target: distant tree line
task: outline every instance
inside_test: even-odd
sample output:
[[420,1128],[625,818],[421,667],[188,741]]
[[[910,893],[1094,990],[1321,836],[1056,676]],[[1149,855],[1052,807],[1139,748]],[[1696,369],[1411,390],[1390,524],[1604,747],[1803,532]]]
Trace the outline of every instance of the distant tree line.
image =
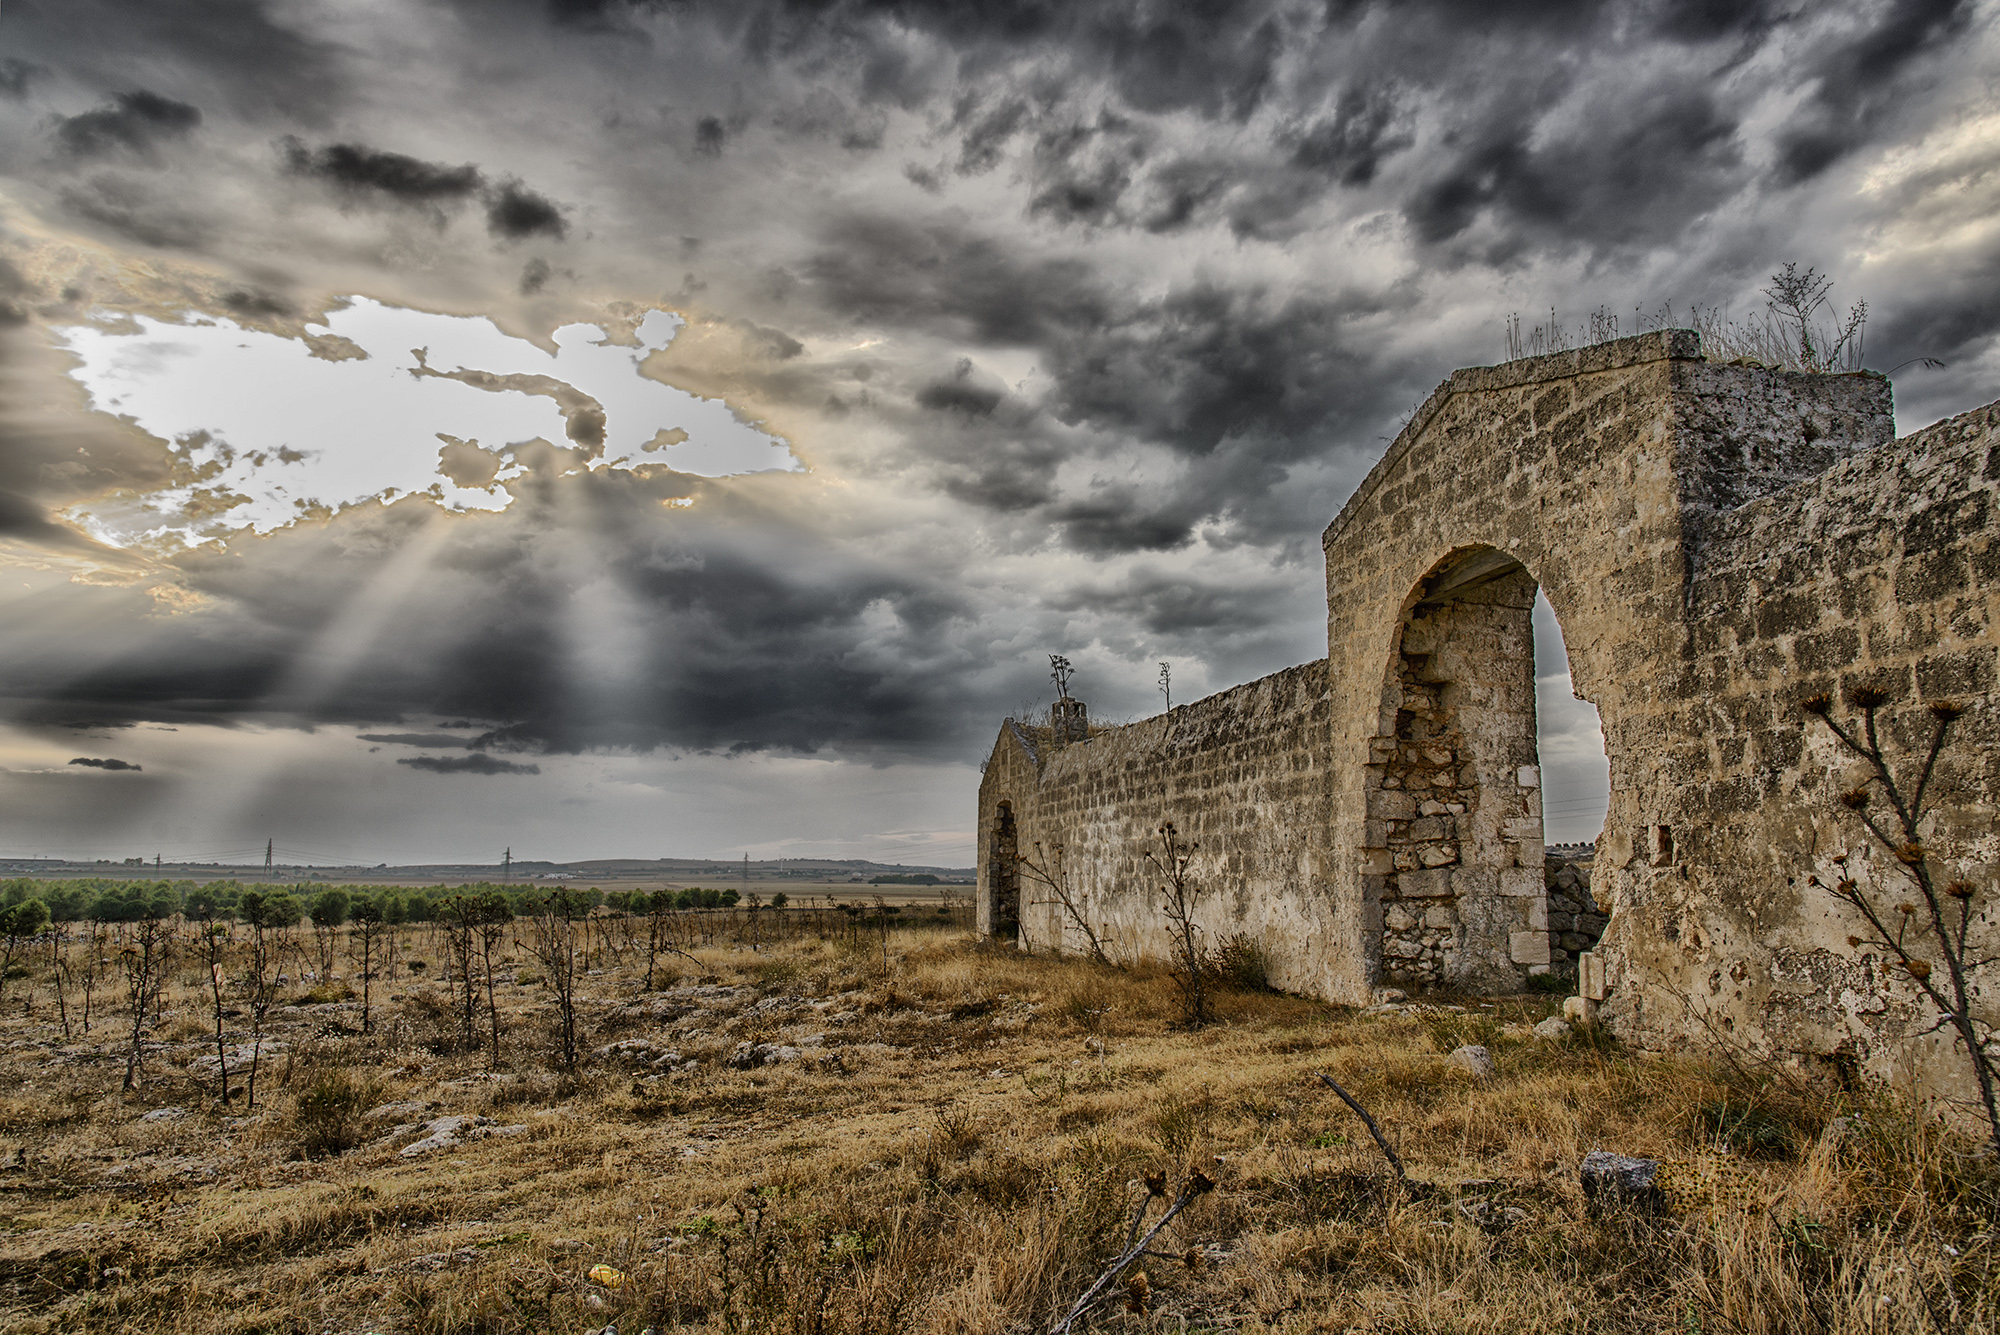
[[[19,878],[0,882],[0,912],[37,902],[46,913],[23,909],[9,916],[41,922],[130,923],[184,916],[188,919],[244,923],[253,927],[289,928],[304,920],[323,930],[362,920],[393,925],[448,921],[454,902],[470,899],[504,903],[517,917],[531,914],[552,893],[549,886],[497,885],[485,882],[448,887],[331,886],[294,893],[291,889],[259,883],[131,880],[88,878],[42,880]],[[643,913],[677,910],[731,908],[741,901],[736,889],[693,889],[604,893],[592,888],[560,891],[581,913],[604,907],[618,913]],[[781,891],[770,899],[771,907],[785,907],[786,897]]]

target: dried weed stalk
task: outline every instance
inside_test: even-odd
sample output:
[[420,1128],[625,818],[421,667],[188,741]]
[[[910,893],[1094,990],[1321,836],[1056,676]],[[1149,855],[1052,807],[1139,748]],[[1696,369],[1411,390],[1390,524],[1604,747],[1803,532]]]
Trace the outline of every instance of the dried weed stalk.
[[[1885,887],[1865,886],[1852,874],[1844,874],[1829,890],[1856,910],[1868,924],[1869,936],[1848,938],[1851,948],[1870,946],[1890,956],[1939,1014],[1928,1032],[1955,1030],[1980,1091],[1992,1152],[2000,1158],[2000,1101],[1996,1101],[1997,1047],[2000,1043],[1990,1024],[1975,1014],[1971,971],[1994,963],[1995,959],[1971,957],[1968,938],[1977,886],[1962,880],[1940,881],[1938,856],[1925,845],[1920,830],[1938,761],[1962,707],[1948,702],[1931,703],[1932,733],[1913,786],[1907,789],[1896,778],[1882,742],[1877,718],[1888,697],[1878,690],[1862,687],[1849,693],[1850,704],[1862,712],[1859,729],[1833,718],[1831,696],[1817,695],[1803,702],[1804,711],[1824,722],[1846,751],[1867,763],[1871,773],[1860,785],[1841,794],[1839,802],[1861,822],[1874,842],[1891,856],[1893,869],[1916,891],[1921,903],[1905,900],[1887,905]],[[1878,797],[1888,808],[1879,818]],[[1938,979],[1938,962],[1944,964],[1944,979]],[[1835,860],[1845,869],[1845,855]]]

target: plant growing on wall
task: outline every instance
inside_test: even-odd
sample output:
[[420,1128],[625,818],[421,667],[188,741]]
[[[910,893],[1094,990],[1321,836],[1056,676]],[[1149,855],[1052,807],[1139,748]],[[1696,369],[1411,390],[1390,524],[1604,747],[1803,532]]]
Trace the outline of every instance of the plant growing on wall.
[[1818,374],[1861,369],[1863,329],[1868,316],[1865,300],[1851,307],[1844,318],[1835,318],[1829,326],[1821,324],[1821,312],[1828,309],[1832,278],[1818,273],[1812,266],[1801,272],[1797,263],[1787,263],[1771,276],[1771,286],[1765,290],[1769,310],[1789,347],[1788,351],[1800,369]]
[[1112,964],[1099,936],[1086,918],[1065,866],[1065,847],[1055,843],[1045,855],[1042,846],[1038,841],[1034,846],[1036,855],[1044,859],[1040,863],[1024,854],[1016,855],[1016,863],[1021,872],[1046,887],[1054,897],[1054,901],[1069,921],[1084,937],[1094,961],[1108,966]]
[[1176,986],[1180,1023],[1189,1030],[1203,1027],[1214,1018],[1204,975],[1205,956],[1199,940],[1200,929],[1193,916],[1204,888],[1190,874],[1190,864],[1199,844],[1183,842],[1173,822],[1167,820],[1155,833],[1158,846],[1146,850],[1146,861],[1158,876],[1171,941],[1170,974]]
[[1856,910],[1868,924],[1869,936],[1848,938],[1850,947],[1877,949],[1908,977],[1939,1015],[1929,1032],[1953,1030],[1966,1053],[1979,1089],[1994,1153],[2000,1157],[2000,1102],[1996,1102],[1997,1049],[2000,1039],[1974,1012],[1969,972],[1996,961],[1970,956],[1968,937],[1978,888],[1962,879],[1941,882],[1939,859],[1919,833],[1937,763],[1962,708],[1938,701],[1929,706],[1932,724],[1929,744],[1912,785],[1905,787],[1893,771],[1881,739],[1877,715],[1888,699],[1882,692],[1865,688],[1849,692],[1849,703],[1862,712],[1859,728],[1833,718],[1831,696],[1819,695],[1805,701],[1802,708],[1825,723],[1844,749],[1867,764],[1869,776],[1858,786],[1840,794],[1839,801],[1864,826],[1872,840],[1890,855],[1893,872],[1916,897],[1889,904],[1889,886],[1861,883],[1838,857],[1844,873],[1829,891]]

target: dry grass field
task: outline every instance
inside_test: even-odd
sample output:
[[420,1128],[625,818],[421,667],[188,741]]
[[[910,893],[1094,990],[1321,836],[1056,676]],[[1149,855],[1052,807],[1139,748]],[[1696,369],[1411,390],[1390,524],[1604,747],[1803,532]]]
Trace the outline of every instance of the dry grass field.
[[[1835,1074],[1765,1070],[1715,1057],[1627,1055],[1599,1033],[1535,1038],[1557,999],[1457,1000],[1363,1013],[1258,991],[1223,990],[1213,1028],[1174,1030],[1169,979],[975,945],[958,924],[901,925],[889,933],[809,930],[752,948],[726,936],[654,968],[613,930],[590,933],[579,977],[582,1062],[557,1070],[555,1008],[523,937],[495,950],[500,1062],[483,1008],[468,1047],[432,929],[402,928],[396,978],[375,978],[370,1033],[344,966],[305,985],[303,948],[269,1021],[254,1109],[218,1101],[209,969],[194,953],[176,955],[147,1031],[136,1088],[122,1091],[131,1017],[114,969],[82,1034],[72,980],[66,1037],[43,945],[0,998],[0,1324],[10,1331],[305,1332],[1022,1332],[1050,1330],[1124,1244],[1153,1176],[1175,1195],[1196,1171],[1212,1181],[1077,1328],[1125,1332],[1930,1332],[1996,1328],[1995,1177],[1975,1144],[1882,1091],[1841,1091]],[[1667,1159],[1668,1212],[1592,1214],[1579,1190],[1577,1163],[1593,1147]],[[1359,1121],[1313,1076],[1329,1072],[1369,1108],[1410,1168],[1401,1189]],[[1444,1059],[1463,1041],[1488,1045],[1499,1071],[1484,1081]],[[247,1012],[230,997],[226,1043],[248,1043]]]

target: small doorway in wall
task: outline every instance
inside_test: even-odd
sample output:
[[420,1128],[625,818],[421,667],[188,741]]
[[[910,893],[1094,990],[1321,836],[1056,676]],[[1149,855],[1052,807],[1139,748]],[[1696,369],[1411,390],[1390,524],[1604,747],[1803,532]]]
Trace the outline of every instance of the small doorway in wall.
[[1002,800],[997,807],[992,829],[987,892],[990,897],[988,919],[991,935],[996,939],[1015,940],[1019,931],[1018,829],[1011,801]]

